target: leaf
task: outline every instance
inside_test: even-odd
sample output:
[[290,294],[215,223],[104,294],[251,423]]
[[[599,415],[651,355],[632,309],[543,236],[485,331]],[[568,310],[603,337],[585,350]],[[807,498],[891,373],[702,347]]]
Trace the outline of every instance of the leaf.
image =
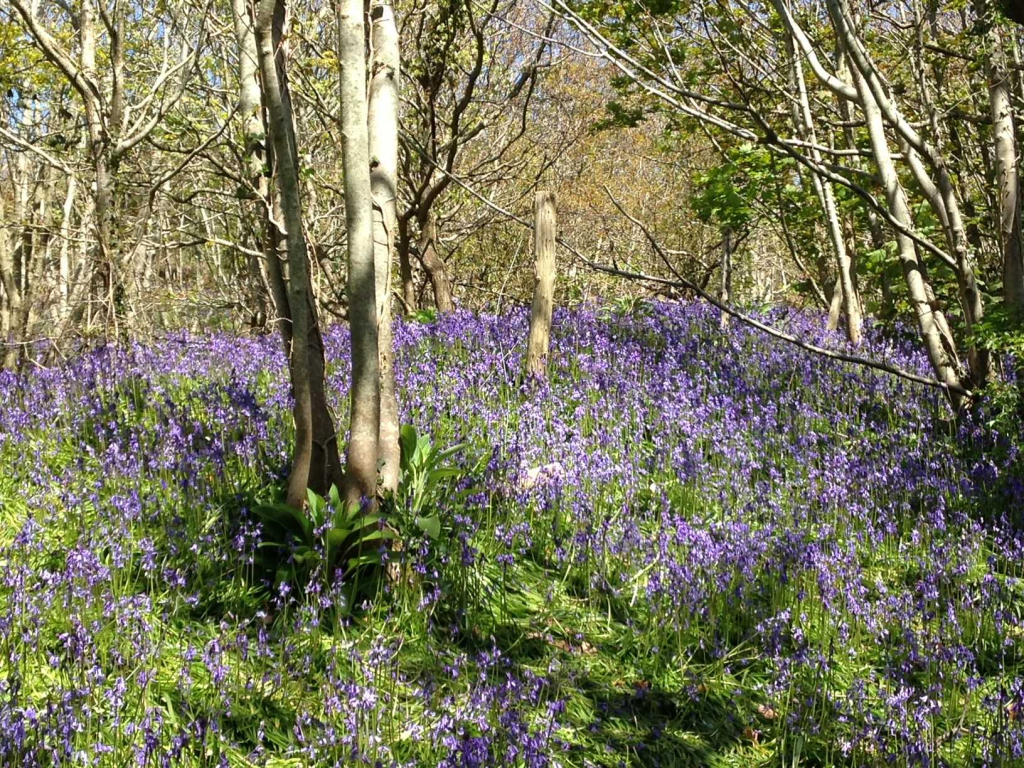
[[444,450],[436,453],[436,459],[438,463],[447,459],[466,448],[469,444],[464,442],[465,443],[459,443]]
[[307,498],[310,514],[317,527],[321,526],[324,521],[324,512],[326,507],[326,503],[324,499],[310,489],[307,489]]
[[312,542],[312,524],[308,517],[299,510],[284,504],[271,504],[267,505],[260,505],[253,508],[252,512],[262,519],[278,525],[301,539],[305,540],[307,544]]
[[362,507],[360,503],[357,501],[336,508],[334,513],[332,522],[334,527],[341,528],[351,528],[353,522],[358,515]]
[[352,531],[343,529],[333,528],[328,530],[325,538],[328,548],[332,550],[336,548],[340,548],[351,535]]
[[462,470],[457,467],[440,467],[442,468],[435,469],[428,473],[427,478],[428,484],[432,485],[445,478],[456,477],[462,474]]
[[403,425],[400,430],[400,439],[401,459],[404,464],[408,464],[411,460],[417,444],[417,435],[415,427],[411,425]]
[[400,537],[395,532],[389,529],[378,529],[367,534],[359,539],[360,543],[386,539],[391,540],[396,540]]
[[375,514],[366,515],[359,519],[353,527],[356,530],[369,527],[374,525],[384,518],[383,515]]
[[367,553],[354,558],[350,558],[348,562],[348,566],[347,570],[350,571],[365,565],[376,564],[374,565],[380,564],[381,561],[379,553]]
[[425,436],[420,436],[417,441],[410,464],[414,467],[419,467],[426,463],[427,458],[431,452],[431,443],[429,438]]
[[440,521],[438,515],[434,515],[427,517],[417,517],[415,521],[417,526],[431,539],[436,539],[440,536],[441,528]]

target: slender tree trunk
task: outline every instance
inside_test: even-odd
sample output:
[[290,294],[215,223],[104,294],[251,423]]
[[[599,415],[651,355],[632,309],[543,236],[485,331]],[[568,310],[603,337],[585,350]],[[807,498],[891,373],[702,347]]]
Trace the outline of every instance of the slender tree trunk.
[[437,230],[435,221],[432,215],[428,214],[426,218],[421,224],[421,236],[419,246],[420,259],[431,283],[435,299],[435,306],[440,313],[452,312],[454,308],[451,286],[446,265],[437,252]]
[[392,273],[398,233],[397,227],[399,72],[400,62],[398,33],[392,8],[387,3],[375,1],[371,9],[371,48],[373,53],[368,101],[367,105],[370,161],[370,180],[373,208],[374,265],[377,314],[380,403],[380,420],[378,440],[378,464],[380,469],[382,490],[389,493],[397,490],[400,469],[399,414],[393,365],[392,316]]
[[555,254],[556,240],[556,205],[554,192],[537,192],[535,200],[534,231],[535,278],[526,363],[528,373],[542,377],[546,376],[550,342],[550,333],[553,309],[556,268]]
[[[862,319],[852,276],[851,259],[846,247],[833,187],[830,181],[821,179],[817,174],[812,174],[814,189],[824,212],[830,241],[834,252],[838,276],[838,291],[834,292],[832,303],[837,304],[836,293],[838,292],[838,301],[847,319],[846,335],[853,344],[860,344]],[[799,100],[799,109],[794,105],[798,129],[812,145],[811,154],[814,161],[820,165],[822,160],[820,151],[816,149],[817,137],[800,58],[795,54],[796,47],[790,35],[789,42],[793,72]],[[830,307],[828,326],[831,331],[838,327],[838,317],[833,318],[833,311]]]
[[302,214],[294,128],[282,76],[283,62],[277,55],[280,41],[283,37],[284,7],[282,0],[261,0],[256,25],[259,49],[259,59],[270,123],[270,134],[274,147],[288,255],[288,302],[291,313],[292,337],[290,365],[294,401],[295,443],[291,473],[288,482],[286,501],[291,507],[302,508],[308,487],[322,495],[340,473],[333,428],[323,391],[324,366],[322,345],[310,285],[307,250],[302,225]]
[[379,366],[373,236],[373,214],[367,127],[365,40],[362,0],[338,0],[338,53],[340,68],[341,133],[343,158],[346,220],[348,235],[348,290],[352,356],[350,439],[348,447],[345,495],[350,502],[363,498],[374,499],[377,493],[377,447],[380,425]]
[[[2,367],[7,370],[14,368],[18,358],[18,350],[13,332],[20,309],[21,291],[16,277],[7,227],[0,227],[0,275],[5,299],[3,303],[0,321],[2,333]],[[0,194],[0,220],[7,221],[4,217],[4,196]]]
[[[915,317],[927,354],[938,379],[950,385],[959,385],[956,367],[956,352],[943,315],[936,303],[926,282],[913,240],[901,233],[897,233],[898,252]],[[881,179],[890,211],[899,223],[908,229],[914,225],[906,194],[899,180],[892,157],[881,112],[871,91],[856,67],[850,66],[859,95],[870,138],[872,151]],[[947,390],[954,407],[960,407],[961,397]]]
[[1020,183],[1016,136],[1010,84],[1005,65],[1001,33],[993,23],[987,34],[986,70],[989,84],[989,103],[992,122],[993,145],[998,193],[999,233],[1002,252],[1003,302],[1012,318],[1024,321],[1024,244],[1022,240]]
[[61,322],[65,321],[70,314],[71,285],[73,266],[71,260],[71,226],[78,180],[73,175],[68,177],[65,199],[62,210],[62,219],[60,227],[59,264],[59,284],[60,300],[59,315]]

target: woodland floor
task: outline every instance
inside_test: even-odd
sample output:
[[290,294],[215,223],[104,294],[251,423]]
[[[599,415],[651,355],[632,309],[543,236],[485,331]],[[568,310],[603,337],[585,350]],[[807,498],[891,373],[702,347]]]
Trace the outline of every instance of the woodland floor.
[[[521,380],[527,312],[491,317],[457,313],[432,322],[398,324],[396,368],[406,434],[406,473],[386,528],[400,541],[382,555],[396,564],[388,581],[375,561],[380,537],[354,548],[341,530],[382,530],[353,527],[344,509],[313,499],[309,521],[292,519],[271,503],[289,456],[289,391],[278,339],[175,335],[158,343],[85,352],[57,369],[0,375],[0,739],[0,764],[21,765],[662,765],[1019,765],[1024,758],[1023,436],[1000,433],[986,412],[951,422],[938,393],[896,378],[814,357],[735,325],[722,334],[716,314],[696,304],[641,304],[556,311],[549,382]],[[328,388],[343,421],[349,363],[346,331],[328,332]],[[862,353],[925,372],[914,345],[868,327]],[[775,325],[828,346],[845,346],[816,315],[778,309],[767,314]]]

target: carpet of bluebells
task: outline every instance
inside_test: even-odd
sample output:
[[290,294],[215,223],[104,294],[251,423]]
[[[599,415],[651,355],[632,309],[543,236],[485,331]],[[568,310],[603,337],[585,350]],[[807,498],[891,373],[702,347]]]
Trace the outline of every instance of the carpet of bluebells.
[[[496,317],[457,313],[432,322],[398,324],[396,366],[403,418],[440,447],[466,443],[453,460],[458,466],[426,502],[442,524],[436,537],[409,526],[386,557],[403,566],[352,605],[351,573],[317,571],[292,579],[264,566],[272,543],[253,509],[285,477],[291,436],[287,374],[278,338],[171,336],[155,343],[83,352],[60,366],[0,378],[0,765],[475,766],[1024,765],[1024,463],[1022,434],[1000,434],[983,412],[953,420],[937,392],[902,379],[816,357],[735,325],[722,332],[715,312],[692,304],[643,304],[629,310],[586,308],[556,312],[549,382],[522,379],[527,311]],[[343,436],[349,366],[347,331],[327,333],[328,385]],[[922,373],[928,369],[914,345],[869,328],[863,352]],[[818,316],[775,309],[770,322],[823,344],[843,347]]]

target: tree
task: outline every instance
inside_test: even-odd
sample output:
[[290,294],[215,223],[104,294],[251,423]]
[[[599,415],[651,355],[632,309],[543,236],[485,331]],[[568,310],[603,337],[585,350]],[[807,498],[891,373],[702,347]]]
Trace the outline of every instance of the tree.
[[399,477],[399,418],[393,364],[393,348],[391,324],[392,308],[392,268],[398,231],[397,208],[398,180],[398,130],[400,57],[398,33],[392,8],[387,2],[375,2],[372,7],[370,86],[367,105],[370,161],[370,181],[373,210],[374,266],[377,315],[380,406],[380,421],[378,451],[383,490],[396,491]]
[[287,483],[286,503],[299,509],[304,505],[308,488],[323,496],[331,485],[341,483],[341,471],[336,434],[324,391],[324,350],[309,276],[297,163],[297,143],[291,111],[283,47],[285,8],[283,0],[260,0],[255,27],[259,51],[259,58],[281,204],[289,274],[286,297],[291,330],[286,338],[294,403],[295,440],[291,472]]
[[375,499],[377,492],[377,467],[380,424],[380,392],[376,285],[373,231],[373,200],[371,186],[367,120],[365,44],[362,0],[340,0],[338,8],[338,60],[340,68],[340,123],[344,168],[345,206],[348,241],[348,288],[352,365],[350,412],[350,438],[348,446],[345,491],[348,500]]
[[[163,63],[148,84],[127,83],[128,39],[134,21],[129,21],[126,3],[116,2],[111,6],[95,0],[82,0],[76,9],[60,3],[53,14],[57,23],[74,28],[77,56],[62,42],[63,33],[49,30],[36,5],[14,0],[10,1],[44,58],[59,71],[81,100],[86,120],[86,148],[92,164],[93,180],[91,184],[96,248],[93,279],[99,300],[106,306],[108,328],[116,329],[124,311],[125,273],[131,268],[125,257],[132,252],[118,243],[118,174],[125,156],[147,139],[182,95],[196,67],[204,33],[205,14],[201,17],[194,41],[177,31],[186,27],[184,9],[166,6],[172,18],[159,20],[165,36],[178,36],[176,43],[167,39]],[[101,38],[107,42],[104,57],[109,72],[99,72],[97,58]],[[173,46],[179,51],[175,62],[165,55]]]
[[403,16],[401,35],[404,50],[410,52],[403,73],[405,77],[401,176],[402,192],[398,215],[398,249],[403,302],[408,310],[418,306],[411,261],[415,254],[428,276],[439,311],[453,309],[451,277],[438,249],[438,232],[445,217],[439,214],[439,203],[452,188],[454,175],[484,191],[524,175],[516,194],[527,198],[550,159],[532,162],[527,129],[530,108],[541,73],[547,45],[543,32],[539,41],[526,34],[513,37],[502,21],[513,17],[530,24],[520,0],[490,0],[483,6],[472,0],[417,0]]

